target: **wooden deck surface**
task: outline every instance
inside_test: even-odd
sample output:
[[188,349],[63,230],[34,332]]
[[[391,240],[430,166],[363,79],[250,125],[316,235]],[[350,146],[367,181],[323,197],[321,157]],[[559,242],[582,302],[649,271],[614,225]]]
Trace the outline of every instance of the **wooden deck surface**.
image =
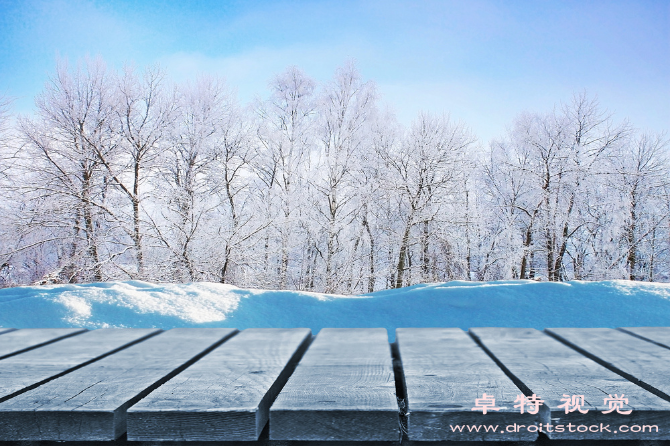
[[101,441],[107,444],[162,444],[173,442],[223,442],[227,444],[314,444],[423,445],[451,442],[514,444],[518,442],[599,444],[670,444],[670,327],[524,329],[483,327],[465,331],[455,328],[403,328],[396,330],[396,343],[389,344],[387,331],[380,328],[324,329],[314,337],[309,329],[263,329],[185,328],[163,331],[155,329],[0,329],[0,445],[21,442],[76,442]]

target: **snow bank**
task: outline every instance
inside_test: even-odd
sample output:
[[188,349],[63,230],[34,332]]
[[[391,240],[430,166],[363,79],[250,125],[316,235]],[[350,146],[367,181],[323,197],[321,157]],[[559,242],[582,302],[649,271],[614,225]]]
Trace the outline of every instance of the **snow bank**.
[[302,292],[241,289],[230,285],[210,283],[172,284],[155,284],[137,281],[103,283],[20,287],[0,290],[0,326],[21,328],[28,327],[155,327],[164,328],[196,326],[203,327],[309,327],[316,332],[322,327],[386,327],[392,337],[396,327],[421,327],[442,326],[467,328],[481,326],[532,327],[536,328],[563,327],[670,326],[670,284],[621,281],[545,283],[531,281],[457,282],[425,284],[359,296],[344,296]]

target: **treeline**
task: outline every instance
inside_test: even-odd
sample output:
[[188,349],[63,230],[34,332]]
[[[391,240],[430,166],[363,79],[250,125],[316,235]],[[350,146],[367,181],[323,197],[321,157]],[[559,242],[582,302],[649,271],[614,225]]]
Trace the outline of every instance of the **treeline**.
[[668,145],[664,136],[641,133],[625,122],[615,122],[585,93],[547,113],[524,113],[515,118],[506,134],[484,147],[464,124],[443,115],[419,114],[409,128],[402,128],[391,113],[382,109],[374,83],[363,80],[352,63],[339,68],[330,82],[319,86],[295,66],[273,78],[268,98],[242,107],[223,81],[209,77],[173,86],[159,69],[111,71],[99,60],[72,69],[62,63],[35,101],[35,114],[12,118],[8,101],[0,102],[0,286],[40,283],[67,283],[133,279],[161,282],[215,281],[245,287],[303,290],[353,294],[420,283],[456,280],[539,279],[552,281],[620,279],[667,281],[670,258],[670,197]]

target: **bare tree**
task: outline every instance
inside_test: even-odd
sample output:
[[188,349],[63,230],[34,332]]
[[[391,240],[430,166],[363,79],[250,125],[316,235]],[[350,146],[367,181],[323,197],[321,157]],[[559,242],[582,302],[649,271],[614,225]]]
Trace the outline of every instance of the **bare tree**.
[[10,113],[11,99],[1,96],[0,97],[0,179],[7,179],[8,173],[11,167],[14,155],[12,152],[12,148],[14,145],[12,140],[13,136],[11,130],[11,119],[12,117]]
[[642,134],[623,146],[611,159],[617,176],[611,184],[620,192],[622,208],[620,212],[624,215],[622,227],[623,232],[621,237],[624,247],[625,268],[630,280],[652,280],[654,275],[654,252],[657,241],[655,236],[663,223],[667,225],[669,216],[664,206],[663,189],[670,185],[667,176],[670,169],[667,156],[668,142],[660,135]]
[[11,174],[14,160],[14,155],[12,151],[13,144],[10,126],[10,118],[11,120],[10,108],[11,102],[9,98],[0,96],[0,218],[6,223],[0,227],[0,287],[8,286],[13,283],[12,274],[13,265],[11,264],[12,256],[4,253],[11,251],[12,244],[10,241],[13,236],[11,225],[9,225],[9,216],[11,215],[10,194],[8,193],[11,188],[12,182]]
[[[296,67],[290,67],[283,73],[274,78],[270,85],[272,93],[270,98],[256,108],[259,119],[257,134],[260,144],[258,156],[254,164],[266,192],[265,199],[267,203],[273,203],[266,214],[267,220],[274,220],[273,230],[279,235],[279,264],[277,274],[277,285],[281,289],[287,287],[289,266],[291,262],[290,253],[297,236],[301,231],[301,224],[298,214],[303,203],[303,195],[306,185],[306,174],[312,162],[311,153],[314,145],[312,131],[314,115],[316,106],[314,96],[315,82]],[[266,233],[265,261],[264,269],[269,270],[269,258],[268,254],[270,234]]]
[[[382,153],[393,176],[391,191],[398,198],[399,219],[402,223],[393,287],[398,288],[404,286],[412,241],[412,230],[419,225],[422,231],[430,231],[430,223],[439,223],[445,205],[462,183],[466,156],[475,139],[463,124],[453,123],[445,116],[437,117],[427,114],[422,114],[414,122],[398,152]],[[420,252],[427,252],[430,237],[422,236]]]
[[169,130],[168,148],[162,153],[160,172],[150,194],[160,206],[153,206],[150,218],[152,230],[150,237],[166,250],[171,262],[158,274],[172,280],[226,280],[233,248],[243,235],[240,231],[249,223],[248,214],[240,212],[239,193],[245,186],[242,173],[250,158],[250,150],[247,144],[248,132],[242,125],[231,94],[221,80],[204,77],[179,89],[178,110],[174,126]]
[[21,119],[20,128],[25,146],[25,173],[29,179],[24,192],[32,197],[32,212],[27,223],[34,228],[50,232],[44,237],[59,239],[69,247],[59,252],[61,279],[71,281],[104,280],[103,265],[120,254],[113,251],[115,246],[102,244],[101,238],[113,237],[118,224],[113,211],[107,207],[108,179],[102,172],[99,155],[112,152],[117,143],[111,128],[113,108],[111,85],[103,63],[99,60],[88,63],[71,72],[65,63],[59,64],[56,75],[47,85],[43,93],[36,98],[37,119]]
[[219,128],[213,150],[213,164],[208,176],[213,187],[212,191],[219,197],[219,214],[217,235],[223,240],[222,259],[217,259],[218,280],[222,283],[238,283],[242,278],[235,278],[235,269],[244,266],[248,267],[244,252],[252,248],[254,237],[269,225],[269,222],[258,219],[255,211],[258,207],[258,197],[251,193],[253,182],[251,165],[257,153],[253,144],[254,130],[250,121],[236,103],[231,99],[220,112]]
[[145,172],[150,165],[154,164],[160,149],[165,149],[168,130],[174,125],[175,109],[176,105],[173,95],[164,90],[164,74],[157,68],[147,69],[141,78],[131,68],[125,67],[123,75],[116,80],[114,112],[115,120],[114,129],[119,136],[119,143],[115,151],[108,156],[100,151],[95,152],[116,186],[126,198],[132,210],[128,219],[131,225],[126,231],[132,242],[135,253],[136,266],[132,278],[143,278],[145,274],[144,270],[142,214],[142,187],[150,175]]
[[321,87],[294,66],[272,79],[268,99],[243,108],[220,79],[203,77],[182,86],[170,87],[160,69],[108,71],[98,59],[71,69],[62,62],[37,99],[35,115],[12,120],[7,99],[0,99],[0,287],[26,283],[77,282],[135,278],[157,281],[209,280],[243,286],[353,293],[454,279],[489,280],[515,278],[558,281],[572,279],[670,280],[670,169],[666,136],[633,133],[626,122],[616,123],[593,98],[582,93],[547,113],[522,113],[484,155],[468,127],[443,115],[420,114],[408,129],[401,127],[390,112],[380,113],[375,85],[363,79],[352,62],[338,69],[332,80]]
[[337,70],[333,81],[326,87],[321,96],[317,134],[321,144],[321,150],[315,171],[316,176],[310,181],[316,192],[315,201],[318,221],[325,238],[324,246],[320,250],[325,264],[324,279],[326,292],[334,292],[338,286],[343,265],[352,259],[337,258],[344,249],[345,241],[341,239],[343,231],[354,219],[358,204],[356,198],[354,170],[367,148],[370,121],[376,112],[376,91],[373,83],[363,81],[352,61]]
[[[507,203],[520,211],[523,215],[523,251],[520,272],[522,278],[530,277],[526,271],[529,257],[537,251],[543,251],[545,258],[545,269],[548,281],[556,281],[565,279],[565,259],[573,240],[576,242],[579,231],[586,230],[588,223],[588,204],[583,199],[593,180],[604,172],[599,171],[612,151],[627,134],[628,128],[625,123],[615,127],[609,116],[600,111],[596,100],[581,94],[575,96],[569,105],[564,105],[561,110],[546,115],[526,114],[518,118],[507,143],[509,152],[505,166],[509,176],[519,178],[525,189],[514,200]],[[537,245],[532,239],[542,240]]]

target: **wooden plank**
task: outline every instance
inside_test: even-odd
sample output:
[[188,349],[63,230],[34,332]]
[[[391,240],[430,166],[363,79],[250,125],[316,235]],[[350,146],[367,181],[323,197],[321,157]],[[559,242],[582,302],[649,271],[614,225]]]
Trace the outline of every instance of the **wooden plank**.
[[381,339],[387,334],[379,329],[333,329],[329,328],[321,331],[309,349],[309,353],[300,362],[300,366],[361,365],[377,366],[389,364],[392,359],[387,337],[381,343]]
[[[543,431],[552,439],[626,440],[633,439],[656,440],[670,438],[670,403],[641,388],[546,334],[533,329],[515,328],[474,328],[470,330],[513,378],[526,395],[535,394],[542,399],[550,411],[551,425],[545,425]],[[622,393],[629,398],[629,403],[622,410],[633,410],[630,414],[624,415],[615,410],[607,413],[611,408],[605,399]],[[563,398],[572,399],[573,395],[583,395],[583,410],[589,410],[585,414],[575,410],[567,414]],[[639,426],[640,431],[623,431],[623,426]],[[653,427],[642,433],[643,426],[657,426],[657,432]],[[591,431],[593,425],[597,431]]]
[[23,392],[27,391],[55,378],[141,340],[161,331],[154,329],[101,329],[91,331],[72,337],[10,357],[0,361],[0,402],[5,401]]
[[0,334],[4,334],[15,330],[16,329],[10,328],[6,328],[0,327]]
[[[527,426],[543,423],[539,414],[520,413],[514,406],[516,395],[523,393],[500,368],[465,332],[457,328],[400,328],[395,331],[406,386],[408,415],[408,440],[421,441],[534,441],[538,435],[524,429],[517,432],[506,432],[505,426],[514,424]],[[473,411],[477,399],[484,398],[485,393],[487,399],[494,398],[491,402],[499,410]],[[482,429],[471,431],[468,426],[496,426],[495,431]]]
[[57,341],[73,335],[80,334],[86,331],[85,329],[67,328],[50,328],[46,329],[22,329],[11,331],[0,338],[0,360],[13,355]]
[[606,328],[554,328],[545,330],[552,334],[587,356],[599,363],[666,400],[670,400],[670,349],[666,348],[617,330]]
[[127,408],[195,361],[201,356],[235,333],[235,329],[221,328],[181,328],[167,331],[52,381],[0,404],[0,440],[8,441],[31,440],[56,441],[95,441],[114,440],[126,432],[126,412]]
[[395,389],[395,383],[391,353],[386,330],[381,328],[365,329],[331,329],[321,330],[272,406],[270,410],[269,440],[386,441],[399,441],[399,415]]
[[646,339],[657,344],[670,349],[670,327],[624,327],[618,329]]
[[279,391],[285,384],[299,359],[307,348],[312,337],[310,329],[288,329],[263,328],[245,330],[154,391],[128,411],[128,440],[135,441],[177,440],[198,441],[256,441],[268,420],[269,408]]

